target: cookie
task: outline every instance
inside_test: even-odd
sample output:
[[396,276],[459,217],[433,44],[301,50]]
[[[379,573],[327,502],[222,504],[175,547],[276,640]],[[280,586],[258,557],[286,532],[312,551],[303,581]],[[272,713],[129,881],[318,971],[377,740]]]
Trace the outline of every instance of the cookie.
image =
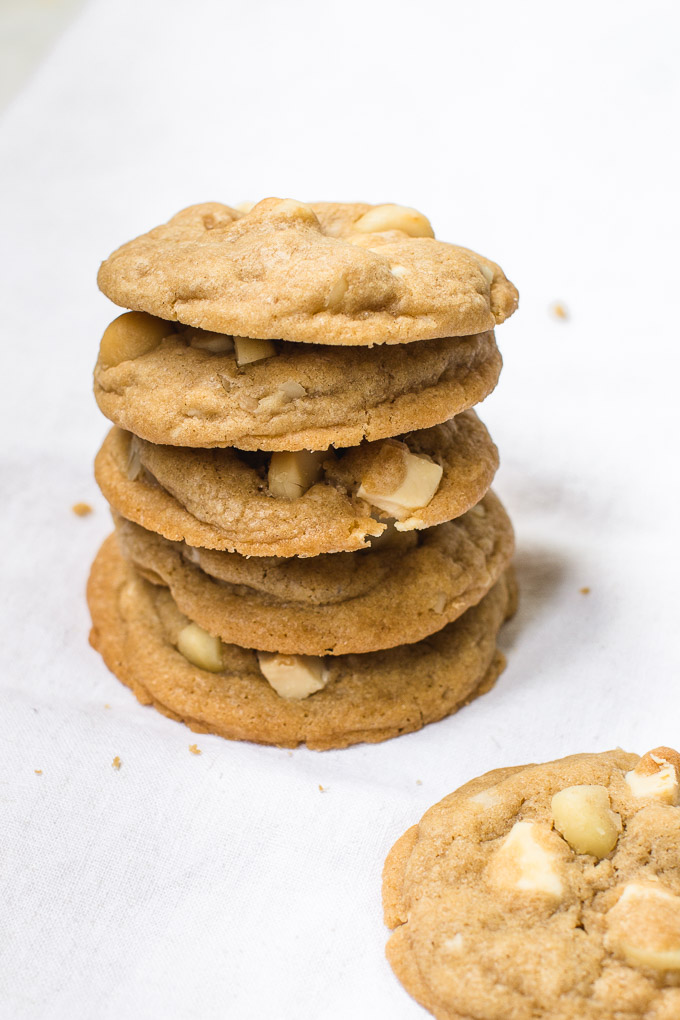
[[348,349],[278,342],[254,353],[265,356],[239,365],[233,339],[174,324],[140,313],[128,313],[114,321],[104,335],[94,375],[94,393],[101,411],[117,425],[155,444],[195,447],[236,446],[242,449],[291,450],[349,446],[439,424],[484,399],[495,387],[502,364],[492,331],[468,337],[429,340],[415,345]]
[[283,653],[321,656],[369,652],[421,640],[458,618],[466,609],[480,601],[507,568],[513,553],[513,528],[499,500],[490,492],[480,504],[458,519],[421,532],[395,536],[393,544],[361,552],[328,554],[305,559],[246,558],[234,553],[212,551],[171,542],[122,518],[117,518],[117,533],[123,554],[145,578],[168,587],[180,610],[211,634],[244,647]]
[[518,1020],[672,1020],[680,1015],[680,754],[668,748],[658,748],[641,758],[621,751],[578,755],[545,764],[498,770],[469,783],[430,809],[394,846],[384,866],[383,895],[386,922],[394,931],[386,947],[390,964],[408,991],[440,1020],[497,1020],[508,1017]]
[[220,203],[197,204],[180,212],[167,223],[122,246],[102,264],[97,280],[101,289],[117,305],[229,335],[334,345],[397,344],[433,338],[482,333],[506,319],[517,307],[517,292],[496,264],[464,248],[435,240],[429,223],[422,214],[396,206],[329,203],[305,204],[289,199],[268,198],[245,214]]
[[443,466],[443,474],[430,503],[396,523],[399,530],[427,528],[458,517],[477,503],[488,490],[498,464],[497,450],[480,420],[470,410],[442,425],[409,434],[395,447],[391,440],[369,443],[328,454],[321,479],[295,500],[271,495],[267,484],[270,455],[242,454],[236,449],[202,450],[153,445],[115,428],[108,435],[95,461],[95,477],[107,501],[124,517],[171,540],[213,549],[235,551],[247,556],[308,556],[361,549],[387,529],[390,516],[379,519],[381,511],[357,495],[361,482],[391,453],[398,455],[404,447]]
[[88,600],[93,622],[91,641],[109,667],[143,704],[151,704],[170,717],[184,722],[197,732],[212,732],[228,738],[292,747],[304,742],[312,749],[342,748],[361,741],[376,742],[409,732],[446,716],[491,687],[505,662],[496,649],[496,635],[505,617],[513,610],[515,593],[512,578],[505,574],[481,602],[425,642],[380,652],[327,659],[328,677],[325,687],[303,700],[282,699],[262,676],[255,653],[232,645],[224,647],[224,670],[215,674],[191,665],[174,647],[187,621],[174,604],[168,589],[147,583],[122,559],[115,537],[107,539],[94,562],[88,585]]

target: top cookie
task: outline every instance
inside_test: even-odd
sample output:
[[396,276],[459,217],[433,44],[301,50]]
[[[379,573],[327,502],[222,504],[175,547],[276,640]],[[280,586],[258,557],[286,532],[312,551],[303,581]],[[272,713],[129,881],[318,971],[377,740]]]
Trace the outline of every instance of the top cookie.
[[99,287],[114,303],[185,324],[230,335],[347,346],[405,343],[424,339],[475,334],[493,329],[517,308],[518,292],[495,263],[464,248],[435,240],[429,221],[417,211],[394,205],[372,206],[359,203],[304,203],[268,198],[245,213],[216,202],[190,206],[169,221],[119,248],[102,264],[98,276]]
[[396,843],[386,861],[383,888],[386,922],[396,929],[387,945],[390,962],[406,989],[441,1020],[512,1018],[518,1020],[672,1020],[680,1015],[680,754],[662,746],[639,758],[621,751],[579,755],[546,764],[499,770],[473,781],[438,803]]

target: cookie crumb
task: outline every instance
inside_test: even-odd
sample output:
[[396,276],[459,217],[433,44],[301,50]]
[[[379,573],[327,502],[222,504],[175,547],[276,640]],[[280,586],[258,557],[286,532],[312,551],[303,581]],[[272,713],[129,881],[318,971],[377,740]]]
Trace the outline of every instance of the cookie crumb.
[[92,513],[93,509],[91,505],[85,502],[78,502],[72,506],[73,513],[80,517],[84,517]]
[[554,302],[551,307],[551,309],[553,316],[562,320],[566,320],[570,317],[567,309],[562,303],[558,302]]
[[590,594],[591,590],[592,589],[588,586],[584,586],[579,589],[579,592],[583,595],[585,595]]
[[189,745],[189,750],[192,754],[197,755],[199,755],[203,752],[198,747],[196,743]]
[[319,791],[323,793],[324,791],[325,793],[327,788],[326,788],[319,784],[318,787]]
[[34,772],[37,775],[41,775],[43,774],[42,769],[35,769]]
[[121,760],[119,756],[115,756],[112,763],[112,767],[118,770],[121,768]]
[[418,779],[414,782],[416,782],[416,785],[422,786],[422,780]]

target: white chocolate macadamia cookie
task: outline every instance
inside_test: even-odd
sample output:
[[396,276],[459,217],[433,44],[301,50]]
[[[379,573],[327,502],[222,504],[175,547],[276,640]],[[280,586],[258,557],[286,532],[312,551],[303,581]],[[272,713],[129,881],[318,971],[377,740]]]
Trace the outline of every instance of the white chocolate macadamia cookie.
[[496,770],[466,784],[430,809],[390,850],[383,873],[383,898],[386,922],[393,931],[386,948],[389,961],[405,988],[440,1020],[501,1020],[672,1020],[680,1015],[680,808],[677,795],[680,755],[668,747],[658,747],[640,758],[619,750],[597,754],[584,754],[548,763]]

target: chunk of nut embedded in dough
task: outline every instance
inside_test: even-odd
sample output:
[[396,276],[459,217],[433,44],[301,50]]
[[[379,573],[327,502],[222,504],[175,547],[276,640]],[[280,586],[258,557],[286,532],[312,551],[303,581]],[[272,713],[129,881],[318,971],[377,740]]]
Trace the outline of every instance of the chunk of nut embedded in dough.
[[345,277],[340,275],[333,283],[328,292],[325,299],[324,307],[330,311],[335,311],[339,309],[341,305],[348,288],[348,283]]
[[430,503],[438,488],[443,474],[443,467],[424,456],[411,453],[406,445],[398,441],[390,440],[383,442],[373,462],[363,476],[356,495],[398,520],[406,518],[415,510],[424,508]]
[[622,828],[620,815],[611,810],[609,794],[606,788],[600,785],[576,785],[563,789],[554,795],[551,802],[552,817],[556,829],[578,854],[590,854],[602,860],[615,846]]
[[299,498],[317,481],[322,477],[322,464],[327,455],[323,452],[313,452],[305,450],[290,452],[285,451],[273,453],[270,460],[268,472],[268,486],[270,493],[275,496],[291,499]]
[[491,286],[494,276],[494,272],[492,268],[481,262],[478,262],[478,266],[488,285]]
[[498,794],[495,787],[481,789],[478,793],[472,795],[467,798],[467,803],[472,805],[477,809],[483,809],[488,810],[496,806],[499,802]]
[[518,821],[513,826],[490,860],[487,870],[487,877],[492,886],[508,891],[540,894],[554,901],[560,900],[564,894],[563,882],[558,869],[556,856],[547,843],[552,835],[547,826],[531,821]]
[[284,217],[290,220],[304,222],[310,225],[314,225],[319,226],[319,222],[317,217],[313,210],[308,204],[292,199],[284,199],[279,201],[271,209],[269,214],[278,217]]
[[606,916],[607,930],[605,940],[607,947],[622,956],[628,963],[651,968],[657,971],[680,971],[680,898],[658,882],[641,882],[627,883],[617,901]]
[[293,380],[288,380],[281,383],[276,393],[281,397],[284,402],[289,402],[305,395],[307,392],[304,386],[298,382]]
[[224,668],[222,643],[219,638],[212,635],[196,624],[192,622],[180,630],[177,640],[177,649],[186,659],[194,665],[209,672],[221,672]]
[[230,353],[234,348],[234,339],[229,335],[196,329],[190,331],[188,338],[190,346],[195,349],[207,351],[211,353]]
[[132,311],[124,313],[116,318],[106,329],[100,342],[99,359],[105,367],[114,367],[123,362],[136,359],[156,348],[165,337],[174,333],[171,323],[143,312]]
[[258,651],[257,655],[260,669],[265,678],[280,697],[289,700],[301,700],[322,689],[328,681],[328,672],[323,658],[314,656],[300,655],[287,655]]
[[641,758],[636,767],[625,775],[625,780],[633,796],[637,798],[651,798],[676,807],[680,801],[680,753],[668,747],[658,747],[647,753]]
[[429,220],[416,209],[394,204],[386,204],[372,208],[353,224],[354,230],[364,233],[378,233],[391,230],[397,230],[413,237],[434,237],[434,232]]
[[277,354],[275,345],[271,340],[267,340],[234,336],[234,343],[236,354],[236,362],[239,367],[255,362],[267,359]]
[[272,414],[278,411],[295,400],[306,395],[306,388],[299,383],[293,380],[285,380],[277,386],[276,390],[259,399],[256,404],[256,409],[258,414]]
[[142,472],[142,466],[140,452],[140,441],[137,436],[131,435],[130,439],[126,469],[127,478],[131,481],[136,480]]

